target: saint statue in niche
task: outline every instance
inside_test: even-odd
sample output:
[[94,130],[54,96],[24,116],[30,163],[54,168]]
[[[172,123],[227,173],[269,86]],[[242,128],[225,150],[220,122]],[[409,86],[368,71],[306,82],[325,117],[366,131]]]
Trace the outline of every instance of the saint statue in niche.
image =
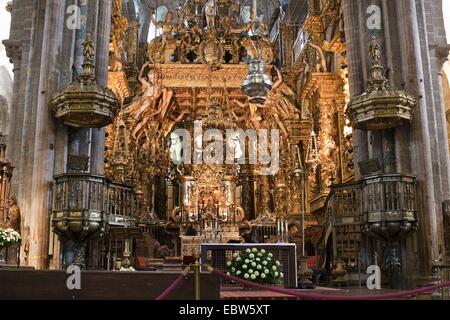
[[21,221],[20,210],[17,204],[17,200],[14,196],[9,199],[9,207],[6,220],[6,225],[5,225],[7,229],[10,228],[20,233],[20,225]]
[[170,136],[170,153],[172,162],[177,163],[181,163],[183,159],[182,153],[183,145],[181,137],[176,133],[172,132]]
[[[240,140],[239,132],[234,132],[229,136],[227,136],[227,140],[228,148],[230,151],[230,156],[231,154],[233,158],[232,160],[240,159],[243,157],[243,153],[241,145]],[[227,160],[231,160],[229,159],[227,158]]]
[[215,20],[217,13],[217,7],[215,3],[215,0],[208,0],[205,5],[203,9],[203,11],[206,17],[207,28],[210,29],[215,28]]

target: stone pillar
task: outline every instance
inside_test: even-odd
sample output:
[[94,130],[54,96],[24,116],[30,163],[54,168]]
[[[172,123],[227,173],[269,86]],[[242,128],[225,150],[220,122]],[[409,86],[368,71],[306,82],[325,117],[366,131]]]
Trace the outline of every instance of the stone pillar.
[[[97,36],[96,45],[96,78],[99,85],[106,87],[108,78],[109,45],[111,25],[112,0],[101,0],[98,4],[97,18],[96,23]],[[97,174],[104,175],[104,163],[105,141],[105,128],[99,129],[92,129],[91,156],[91,172]]]
[[150,1],[148,0],[142,0],[141,2],[140,0],[139,13],[139,26],[140,24],[139,33],[139,42],[142,43],[147,43],[147,41],[149,33],[150,23],[150,19],[152,12],[150,12]]
[[55,0],[50,0],[46,2],[45,13],[45,18],[43,34],[41,66],[46,66],[41,69],[40,75],[39,88],[36,115],[36,137],[33,156],[34,160],[32,179],[32,193],[30,210],[32,213],[30,221],[31,234],[30,255],[29,259],[30,264],[40,269],[46,267],[48,234],[49,230],[48,221],[48,214],[51,204],[49,200],[50,189],[53,176],[55,133],[55,121],[49,103],[52,96],[58,89],[59,59],[61,58],[65,8],[64,2]]
[[[22,46],[20,42],[16,40],[2,40],[6,50],[6,54],[12,64],[14,65],[13,70],[13,92],[18,92],[20,75],[20,70],[22,59]],[[17,125],[17,100],[19,95],[13,94],[10,108],[9,125],[10,130],[14,130]],[[8,151],[9,158],[12,158],[12,152]],[[12,145],[13,141],[8,141],[8,145]],[[8,135],[11,137],[11,134]]]
[[29,238],[31,213],[30,206],[31,189],[34,158],[33,159],[34,143],[36,138],[35,129],[36,120],[34,116],[36,112],[36,103],[39,90],[39,82],[41,63],[42,30],[44,23],[44,3],[34,0],[13,1],[11,22],[10,39],[4,42],[7,54],[14,63],[14,74],[13,97],[10,118],[10,127],[8,147],[8,157],[13,162],[16,169],[12,181],[12,195],[17,196],[18,204],[22,212],[22,235],[25,240]]
[[[403,244],[404,267],[402,272],[407,278],[407,282],[410,287],[418,274],[424,277],[431,275],[431,265],[433,261],[441,259],[444,251],[442,224],[442,202],[449,198],[450,166],[449,155],[443,146],[447,146],[448,140],[445,130],[445,113],[442,102],[442,94],[439,84],[439,48],[443,47],[444,39],[441,1],[429,1],[401,0],[397,1],[379,0],[343,0],[342,4],[344,13],[347,50],[348,55],[350,92],[352,97],[362,93],[367,82],[369,63],[366,52],[368,41],[374,34],[383,45],[382,60],[392,87],[404,90],[413,95],[418,102],[411,125],[396,128],[390,131],[380,132],[373,131],[366,134],[356,130],[353,136],[355,162],[377,158],[381,162],[384,172],[417,175],[419,232]],[[357,173],[359,168],[355,166]]]
[[[344,20],[346,41],[348,61],[349,81],[350,92],[352,96],[360,94],[364,91],[364,85],[368,78],[366,70],[363,66],[365,62],[364,47],[360,38],[359,26],[364,23],[363,19],[364,15],[356,14],[354,13],[360,11],[361,1],[343,0],[342,3],[342,8]],[[355,164],[369,159],[368,145],[368,134],[366,131],[358,130],[354,130],[353,137],[354,159]],[[354,168],[355,174],[355,178],[358,179],[361,177],[358,166],[356,164]]]
[[[435,84],[436,74],[436,61],[432,57],[433,51],[432,46],[434,42],[430,36],[434,31],[428,29],[431,25],[435,24],[434,17],[442,16],[442,12],[435,12],[430,15],[429,8],[425,7],[423,2],[409,0],[397,2],[398,14],[402,16],[396,27],[399,27],[401,55],[405,57],[402,64],[406,89],[418,97],[418,103],[411,130],[411,140],[420,142],[413,144],[410,161],[413,173],[418,177],[419,226],[417,237],[418,249],[416,257],[420,274],[425,279],[432,274],[431,266],[433,262],[441,259],[444,251],[442,226],[443,222],[442,202],[448,195],[449,167],[448,154],[442,158],[442,141],[447,139],[446,135],[443,135],[438,118],[446,117],[438,100],[439,90]],[[427,5],[434,6],[435,2],[426,1]],[[408,258],[414,263],[413,258]]]

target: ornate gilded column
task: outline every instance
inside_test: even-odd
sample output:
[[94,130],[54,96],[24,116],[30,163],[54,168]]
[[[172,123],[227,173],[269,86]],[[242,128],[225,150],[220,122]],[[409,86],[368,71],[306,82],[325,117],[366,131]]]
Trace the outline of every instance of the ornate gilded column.
[[271,205],[271,188],[270,183],[269,176],[262,175],[258,175],[255,177],[256,183],[256,211],[255,215],[257,219],[259,215],[264,215],[273,212]]
[[242,192],[242,201],[241,205],[245,212],[246,216],[246,220],[251,220],[255,218],[255,200],[254,195],[255,187],[252,165],[246,164],[241,165],[240,177]]
[[331,185],[340,181],[339,172],[341,165],[341,151],[339,147],[341,143],[340,138],[343,133],[343,129],[339,125],[339,114],[342,114],[345,104],[345,97],[342,79],[339,73],[321,72],[316,72],[310,74],[306,80],[301,92],[300,96],[303,101],[307,100],[310,107],[313,127],[312,128],[317,139],[317,146],[319,153],[320,164],[315,171],[311,171],[309,175],[309,182],[311,211],[315,212],[324,206],[325,200],[330,190]]

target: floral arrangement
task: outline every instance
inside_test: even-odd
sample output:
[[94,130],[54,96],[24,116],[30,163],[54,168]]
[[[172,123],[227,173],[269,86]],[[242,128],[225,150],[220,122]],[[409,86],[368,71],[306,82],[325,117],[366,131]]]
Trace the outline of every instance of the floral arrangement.
[[251,249],[247,249],[244,253],[233,253],[232,260],[227,263],[228,274],[243,279],[248,280],[262,284],[275,284],[284,277],[283,273],[280,270],[280,262],[275,260],[272,253],[268,253],[263,249],[259,250],[255,248]]
[[127,268],[123,267],[120,268],[119,271],[124,272],[132,272],[137,271],[131,266]]
[[13,229],[0,229],[0,248],[8,246],[17,245],[21,241],[21,237],[19,233]]

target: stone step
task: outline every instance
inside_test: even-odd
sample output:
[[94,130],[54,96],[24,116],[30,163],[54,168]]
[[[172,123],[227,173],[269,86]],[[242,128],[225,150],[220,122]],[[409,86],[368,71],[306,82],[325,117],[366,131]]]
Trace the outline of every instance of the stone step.
[[177,264],[181,265],[183,261],[182,257],[167,257],[164,259],[164,263],[167,264]]
[[162,271],[182,271],[182,265],[166,264],[164,264],[162,268]]

